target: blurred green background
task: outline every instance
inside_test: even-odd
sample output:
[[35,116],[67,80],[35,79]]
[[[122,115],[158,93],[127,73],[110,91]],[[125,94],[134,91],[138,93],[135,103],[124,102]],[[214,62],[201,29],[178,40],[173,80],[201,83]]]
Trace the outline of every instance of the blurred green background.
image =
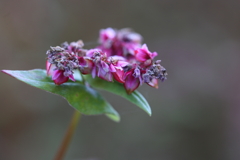
[[[122,119],[120,123],[115,123],[103,116],[83,116],[77,130],[66,157],[66,160],[240,160],[240,89],[239,85],[240,51],[240,1],[236,0],[142,0],[135,1],[127,0],[30,0],[0,0],[0,69],[25,70],[37,68],[45,68],[46,50],[65,41],[71,42],[81,39],[90,44],[97,42],[98,33],[101,28],[113,27],[118,29],[128,27],[132,28],[144,37],[144,43],[148,44],[150,51],[157,51],[159,54],[157,58],[162,60],[162,64],[167,70],[169,74],[168,79],[156,90],[145,85],[138,89],[149,102],[153,111],[152,118],[137,107],[122,98],[103,92],[104,95],[119,112]],[[52,160],[64,134],[74,110],[62,98],[32,87],[1,73],[0,80],[0,160]],[[86,44],[86,48],[92,47]]]

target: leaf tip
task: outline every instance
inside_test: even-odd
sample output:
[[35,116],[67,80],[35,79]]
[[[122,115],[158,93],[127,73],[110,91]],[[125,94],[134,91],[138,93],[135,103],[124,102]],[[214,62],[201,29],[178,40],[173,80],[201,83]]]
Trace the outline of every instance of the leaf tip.
[[150,107],[145,109],[145,110],[149,116],[152,116],[152,112],[150,106],[148,106]]
[[151,118],[152,114],[151,109],[148,113],[148,114]]
[[0,72],[7,73],[7,70],[0,70],[2,71]]
[[120,116],[115,114],[106,114],[107,117],[116,122],[120,122]]
[[12,76],[10,72],[12,70],[1,70],[1,72],[6,74]]

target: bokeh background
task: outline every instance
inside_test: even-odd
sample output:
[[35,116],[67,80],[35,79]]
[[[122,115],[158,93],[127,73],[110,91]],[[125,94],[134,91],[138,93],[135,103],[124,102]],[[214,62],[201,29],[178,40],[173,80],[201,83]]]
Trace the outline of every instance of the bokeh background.
[[[157,51],[159,54],[157,58],[162,60],[162,64],[169,73],[168,80],[160,84],[158,91],[145,85],[138,89],[149,102],[153,111],[152,118],[137,107],[122,98],[103,92],[104,95],[119,112],[122,119],[120,123],[115,123],[103,116],[83,116],[77,130],[66,157],[66,160],[240,160],[240,87],[239,83],[240,53],[240,1],[236,0],[140,0],[136,1],[128,0],[31,0],[0,0],[0,69],[25,70],[37,68],[45,68],[46,50],[65,41],[71,42],[81,39],[90,44],[96,44],[99,30],[106,27],[121,28],[130,27],[143,36],[151,51]],[[0,160],[49,160],[53,158],[64,134],[74,109],[70,107],[64,99],[29,86],[2,73],[0,73]]]

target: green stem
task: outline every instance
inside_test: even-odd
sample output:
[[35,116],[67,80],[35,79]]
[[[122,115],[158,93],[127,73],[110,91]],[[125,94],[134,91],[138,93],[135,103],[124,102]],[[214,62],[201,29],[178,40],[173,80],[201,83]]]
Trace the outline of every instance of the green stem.
[[66,152],[68,148],[74,132],[78,123],[79,119],[81,115],[79,111],[75,110],[75,111],[73,115],[72,119],[70,123],[66,133],[64,137],[61,145],[54,159],[55,160],[61,160],[63,159]]
[[83,75],[79,69],[79,73],[81,77],[82,81],[81,81],[84,85],[86,81],[85,80]]
[[82,73],[79,71],[80,75],[82,79],[81,84],[84,84],[85,86],[89,86],[89,84],[85,79]]

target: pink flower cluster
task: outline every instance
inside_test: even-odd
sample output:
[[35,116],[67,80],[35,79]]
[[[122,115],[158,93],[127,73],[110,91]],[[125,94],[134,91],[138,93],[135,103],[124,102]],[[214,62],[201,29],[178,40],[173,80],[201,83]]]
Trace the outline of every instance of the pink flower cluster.
[[100,45],[93,49],[88,49],[90,50],[83,49],[84,43],[80,40],[69,44],[66,42],[59,46],[50,48],[47,52],[47,64],[46,62],[47,74],[52,77],[52,79],[57,86],[70,80],[75,81],[73,74],[77,68],[83,74],[91,74],[93,78],[98,77],[107,81],[111,82],[115,80],[116,81],[123,84],[128,94],[132,93],[137,88],[144,83],[155,88],[158,88],[158,80],[165,81],[167,73],[165,68],[160,65],[161,60],[153,61],[157,54],[156,52],[150,52],[146,44],[141,44],[142,40],[142,36],[128,29],[117,30],[110,28],[100,30],[100,34],[99,41]]

